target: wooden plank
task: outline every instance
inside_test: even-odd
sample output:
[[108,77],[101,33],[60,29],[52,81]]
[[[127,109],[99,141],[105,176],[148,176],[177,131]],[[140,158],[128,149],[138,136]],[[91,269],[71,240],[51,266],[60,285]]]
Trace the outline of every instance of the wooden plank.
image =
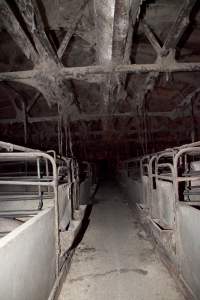
[[[27,114],[27,122],[31,124],[35,123],[50,122],[58,122],[59,116],[52,116],[36,117],[29,117]],[[0,119],[0,124],[5,125],[10,125],[15,124],[22,123],[25,121],[21,118],[7,118],[5,119]]]
[[57,64],[61,63],[60,62],[57,56],[56,50],[55,49],[48,38],[44,29],[44,23],[38,6],[36,0],[18,0],[17,3],[18,6],[21,14],[26,24],[29,31],[33,38],[35,45],[36,48],[40,56],[40,60],[43,61],[51,60],[53,62]]
[[71,25],[71,26],[67,32],[62,42],[61,43],[59,48],[57,52],[58,57],[61,59],[71,39],[75,32],[76,28],[78,24],[81,19],[82,15],[83,17],[84,10],[89,1],[90,0],[85,0],[81,6]]
[[23,52],[26,56],[29,59],[34,63],[36,64],[39,60],[39,58],[37,52],[32,43],[27,35],[19,22],[13,13],[11,9],[5,0],[1,0],[0,3],[0,16],[3,26]]
[[197,2],[197,0],[185,0],[179,12],[175,22],[174,23],[168,35],[164,44],[163,49],[167,50],[171,49],[175,49],[181,38],[183,34],[188,26],[190,22],[189,17],[194,6]]
[[[161,46],[158,40],[155,35],[151,29],[145,21],[143,21],[143,27],[145,34],[155,51],[156,51],[158,59],[162,61],[162,56],[167,56],[169,53],[170,55],[169,50],[171,50],[175,49],[183,34],[186,29],[190,23],[189,18],[191,11],[197,1],[198,0],[186,0],[182,6],[174,23],[165,41],[163,46]],[[147,77],[141,91],[139,93],[138,98],[138,103],[140,107],[142,107],[144,102],[144,100],[148,92],[153,90],[156,84],[157,78],[158,80],[159,74],[157,73],[151,72]],[[174,54],[172,52],[172,58]]]
[[33,99],[32,100],[27,107],[27,112],[31,112],[30,111],[36,103],[39,98],[41,94],[40,92],[37,92]]
[[41,76],[47,77],[47,72],[49,77],[53,77],[60,76],[64,79],[68,79],[87,80],[87,76],[94,75],[101,75],[115,73],[122,73],[143,74],[151,72],[159,73],[174,72],[200,72],[200,62],[190,63],[178,63],[175,61],[170,64],[165,63],[157,64],[159,63],[151,64],[132,64],[128,65],[124,64],[118,65],[97,65],[81,67],[75,67],[67,68],[65,67],[54,70],[55,69],[47,69],[45,73],[40,69],[30,70],[32,71],[26,71],[8,72],[0,73],[0,81],[15,81],[31,85],[32,86],[36,86],[36,80],[40,81]]
[[163,61],[162,63],[158,64],[157,63],[153,64],[133,64],[127,65],[123,64],[115,65],[104,65],[90,66],[82,67],[68,68],[64,68],[60,69],[60,74],[62,74],[65,78],[78,79],[84,78],[85,76],[93,74],[99,74],[124,73],[133,73],[137,74],[153,72],[158,72],[162,73],[169,72],[191,72],[200,71],[200,63],[178,63],[175,61],[170,63],[166,61],[166,63]]
[[150,27],[143,19],[142,26],[143,24],[143,29],[145,34],[155,51],[156,51],[157,55],[160,55],[162,50],[162,47],[159,41]]

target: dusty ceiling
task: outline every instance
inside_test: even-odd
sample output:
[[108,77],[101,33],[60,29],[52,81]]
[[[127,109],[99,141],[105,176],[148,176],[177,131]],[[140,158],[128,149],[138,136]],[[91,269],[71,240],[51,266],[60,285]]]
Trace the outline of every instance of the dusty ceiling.
[[199,139],[200,81],[200,21],[199,0],[156,0],[152,1],[132,0],[44,0],[40,1],[32,0],[0,0],[0,121],[1,125],[0,130],[1,139],[40,148],[59,148],[59,152],[66,151],[85,159],[124,158]]

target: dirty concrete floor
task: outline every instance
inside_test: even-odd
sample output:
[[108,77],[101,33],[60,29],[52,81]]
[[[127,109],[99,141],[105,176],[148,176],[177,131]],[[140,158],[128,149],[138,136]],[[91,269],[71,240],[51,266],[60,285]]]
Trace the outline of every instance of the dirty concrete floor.
[[133,215],[125,199],[117,185],[113,184],[106,184],[100,188],[95,198],[96,202],[91,212],[89,225],[85,234],[75,253],[72,263],[71,268],[60,294],[59,300],[118,300],[184,300],[183,296],[156,253],[154,248],[146,236],[144,232]]

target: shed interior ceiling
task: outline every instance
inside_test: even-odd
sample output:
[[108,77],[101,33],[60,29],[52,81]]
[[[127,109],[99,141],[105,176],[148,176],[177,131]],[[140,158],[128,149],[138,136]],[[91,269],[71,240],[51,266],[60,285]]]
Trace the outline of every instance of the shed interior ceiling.
[[68,0],[0,0],[0,138],[5,141],[45,150],[53,148],[84,160],[115,159],[127,159],[134,156],[157,151],[164,148],[195,141],[200,139],[200,16],[200,2],[193,0],[142,0],[76,0],[72,1]]

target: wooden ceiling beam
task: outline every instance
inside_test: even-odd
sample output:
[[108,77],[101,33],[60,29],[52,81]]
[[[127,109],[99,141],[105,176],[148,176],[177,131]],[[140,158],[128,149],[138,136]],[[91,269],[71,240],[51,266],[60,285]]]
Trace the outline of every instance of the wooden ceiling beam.
[[39,98],[41,94],[40,92],[36,92],[35,96],[33,98],[29,104],[27,106],[27,112],[29,113],[33,107],[37,102],[37,101]]
[[[172,26],[170,31],[162,47],[154,32],[151,29],[149,25],[143,20],[143,26],[144,32],[147,38],[156,52],[157,56],[156,60],[158,64],[161,63],[162,65],[163,57],[168,57],[169,63],[170,60],[175,61],[175,50],[183,34],[190,23],[189,17],[193,8],[197,1],[198,0],[185,0],[181,8],[173,25]],[[154,90],[157,81],[159,77],[159,73],[152,72],[148,74],[143,86],[137,94],[137,103],[140,108],[143,107],[144,101],[148,93]]]
[[[105,135],[105,131],[101,130],[102,131],[98,130],[100,131],[91,131],[87,132],[87,136],[101,136]],[[163,126],[157,129],[152,129],[151,132],[154,133],[164,132],[168,132],[172,131],[167,127]],[[139,130],[135,129],[130,130],[130,129],[126,132],[124,132],[124,136],[123,134],[120,138],[124,138],[122,137],[125,136],[133,135],[138,133],[138,131]],[[116,135],[118,136],[120,134],[121,130],[115,130],[113,129],[109,131],[113,136]],[[81,137],[82,135],[82,133],[80,132],[76,132],[72,134],[74,135],[72,136],[77,137]],[[175,132],[180,130],[176,128],[176,129],[173,128],[172,132]],[[143,132],[145,131],[143,130],[142,130]]]
[[169,61],[168,59],[163,59],[160,63],[150,64],[138,64],[122,65],[124,64],[118,65],[103,65],[80,67],[68,68],[64,68],[60,69],[59,73],[67,79],[80,79],[80,80],[88,75],[104,75],[114,73],[132,73],[139,74],[153,72],[165,73],[168,72],[191,72],[200,71],[200,62],[194,63],[179,63],[174,60]]
[[[197,64],[177,64],[172,57],[159,58],[158,64],[148,65],[135,65],[103,66],[93,66],[78,68],[60,68],[59,64],[59,60],[55,54],[44,31],[44,28],[41,16],[35,0],[29,0],[29,3],[19,0],[18,5],[28,28],[32,34],[38,50],[44,59],[50,59],[54,61],[58,68],[52,75],[52,71],[47,69],[46,72],[50,75],[46,76],[44,72],[34,71],[27,73],[28,77],[22,78],[25,73],[17,74],[18,73],[6,74],[0,74],[0,80],[13,80],[32,85],[40,90],[49,102],[53,100],[54,102],[59,101],[60,98],[63,99],[66,91],[64,81],[66,79],[79,79],[84,80],[89,77],[96,77],[92,74],[99,75],[109,75],[115,73],[140,73],[153,72],[155,73],[150,73],[145,84],[146,89],[141,93],[141,97],[144,98],[149,90],[153,89],[154,86],[159,73],[160,72],[196,71],[200,69]],[[147,27],[147,31],[151,36],[151,40],[153,40],[153,36]],[[140,8],[141,1],[139,1],[138,4]],[[183,16],[183,10],[179,15]],[[194,2],[196,1],[190,1],[190,4]],[[115,54],[118,55],[118,49]],[[191,5],[186,7],[192,8]],[[3,75],[6,79],[1,78]],[[138,16],[138,13],[134,16]],[[176,18],[180,21],[180,18]]]
[[[36,0],[19,0],[15,2],[19,11],[20,17],[19,16],[20,21],[23,25],[28,33],[27,38],[30,37],[33,44],[34,44],[34,48],[38,55],[37,66],[37,70],[36,68],[29,72],[28,78],[23,79],[21,78],[16,78],[15,82],[16,81],[33,86],[43,94],[49,105],[53,102],[60,103],[62,104],[67,114],[68,110],[70,114],[70,106],[75,106],[72,108],[74,112],[76,110],[75,105],[72,99],[72,93],[69,86],[65,81],[65,77],[58,73],[62,66],[56,50],[50,41],[44,29],[45,28],[41,13]],[[4,15],[9,16],[9,20],[12,25],[14,14],[9,8],[4,0],[2,2],[7,10],[6,9],[7,14],[3,11]],[[23,49],[23,44],[21,46]],[[15,39],[15,36],[12,37]],[[17,34],[18,32],[16,28]],[[21,37],[20,43],[22,39]]]
[[39,61],[39,56],[27,33],[23,28],[11,9],[10,7],[5,0],[1,0],[0,3],[0,17],[3,27],[9,34],[19,47],[24,54],[29,59],[36,65]]
[[72,37],[75,34],[77,26],[81,19],[83,15],[84,11],[84,10],[86,6],[89,2],[91,0],[84,0],[83,3],[80,8],[73,21],[64,38],[61,43],[57,52],[59,59],[61,59]]
[[26,1],[22,0],[18,0],[17,5],[26,25],[34,41],[35,45],[36,48],[40,56],[40,62],[46,61],[50,61],[58,65],[60,64],[60,61],[57,55],[56,51],[54,47],[51,43],[44,29],[44,23],[36,0],[30,0]]
[[158,56],[159,55],[160,55],[162,51],[162,47],[159,40],[158,39],[155,34],[150,27],[146,22],[144,19],[142,22],[143,30],[145,34],[145,35],[151,44]]
[[0,73],[0,81],[15,81],[20,82],[34,86],[33,80],[36,80],[38,77],[45,76],[47,72],[49,76],[54,77],[60,76],[64,79],[69,80],[67,79],[86,80],[88,76],[99,75],[104,75],[114,73],[144,74],[149,72],[162,73],[190,72],[200,72],[200,62],[190,63],[179,63],[174,60],[171,61],[163,59],[161,63],[147,64],[109,65],[99,65],[80,67],[72,67],[70,68],[64,67],[57,69],[48,69],[48,68],[44,71],[38,68],[33,70],[27,71],[6,72]]
[[178,13],[177,17],[164,43],[163,48],[164,50],[175,49],[177,46],[185,31],[190,23],[190,19],[189,18],[192,10],[197,2],[197,0],[184,0],[184,2]]
[[[59,118],[59,116],[50,116],[34,117],[30,117],[28,114],[27,117],[27,122],[30,124],[36,123],[49,122],[58,122]],[[25,122],[24,121],[23,118],[19,117],[20,118],[4,118],[6,119],[1,118],[0,120],[0,124],[3,125],[12,125]]]
[[[133,40],[133,34],[136,27],[137,22],[140,17],[140,9],[143,1],[137,0],[132,1],[131,6],[129,1],[117,0],[115,3],[115,9],[113,34],[112,55],[112,64],[131,64],[130,58]],[[112,105],[112,110],[115,111],[118,106],[121,99],[126,97],[127,93],[125,89],[126,78],[127,78],[126,74],[121,74],[123,75],[118,74],[118,76],[112,76],[110,80],[111,85],[109,89],[109,95],[110,99],[109,101]],[[114,94],[114,91],[117,91],[117,93]]]
[[[171,120],[175,120],[177,118],[189,117],[191,116],[191,112],[190,108],[186,110],[186,109],[182,110],[181,107],[185,108],[185,105],[189,105],[194,97],[198,94],[200,93],[200,88],[197,88],[196,90],[191,93],[186,97],[184,99],[177,107],[171,111],[165,112],[148,112],[146,113],[147,117],[154,118],[158,117],[167,118]],[[130,118],[134,118],[138,116],[136,115],[138,114],[130,112],[132,113],[105,114],[85,114],[83,113],[79,115],[70,117],[70,122],[74,122],[82,120],[83,121],[90,121],[100,119],[124,118],[129,118],[129,124],[130,122]],[[46,121],[50,122],[54,122],[58,121],[59,117],[58,115],[56,116],[33,117],[28,116],[28,113],[27,115],[28,121],[29,123],[46,122]],[[11,124],[20,123],[22,122],[21,115],[19,115],[15,118],[7,119],[0,119],[0,124]],[[105,131],[101,130],[92,131],[90,129],[89,134],[103,134],[104,132]],[[137,130],[126,129],[125,133],[133,133],[137,131]],[[31,106],[32,108],[33,101],[27,108],[27,114],[30,110]],[[38,92],[34,98],[36,102],[38,97],[39,97],[39,94]],[[119,133],[119,131],[113,129],[110,131],[114,132]]]
[[[177,135],[173,135],[169,137],[167,141],[166,142],[166,137],[154,137],[154,139],[153,143],[162,143],[162,142],[168,144],[174,141],[175,141],[177,145],[177,140],[178,134],[182,134],[183,132],[183,130],[175,131],[177,132],[173,132]],[[104,140],[96,140],[92,139],[94,140],[85,140],[85,145],[93,145],[98,148],[102,145],[105,147],[106,144]],[[124,137],[120,140],[116,140],[117,145],[118,144],[122,143],[124,146],[124,143],[129,142],[134,142],[141,145],[141,141],[139,141],[138,137],[133,138],[129,137],[130,138]],[[73,141],[73,146],[80,143],[80,140],[75,140],[77,141]],[[184,138],[186,139],[190,137],[189,131],[188,130],[188,135]],[[108,143],[108,144],[115,145],[113,140],[112,139],[112,143]],[[144,144],[147,142],[143,141],[142,140],[142,144]],[[168,132],[170,131],[163,131],[163,133]],[[147,143],[150,144],[152,143],[151,141]]]

